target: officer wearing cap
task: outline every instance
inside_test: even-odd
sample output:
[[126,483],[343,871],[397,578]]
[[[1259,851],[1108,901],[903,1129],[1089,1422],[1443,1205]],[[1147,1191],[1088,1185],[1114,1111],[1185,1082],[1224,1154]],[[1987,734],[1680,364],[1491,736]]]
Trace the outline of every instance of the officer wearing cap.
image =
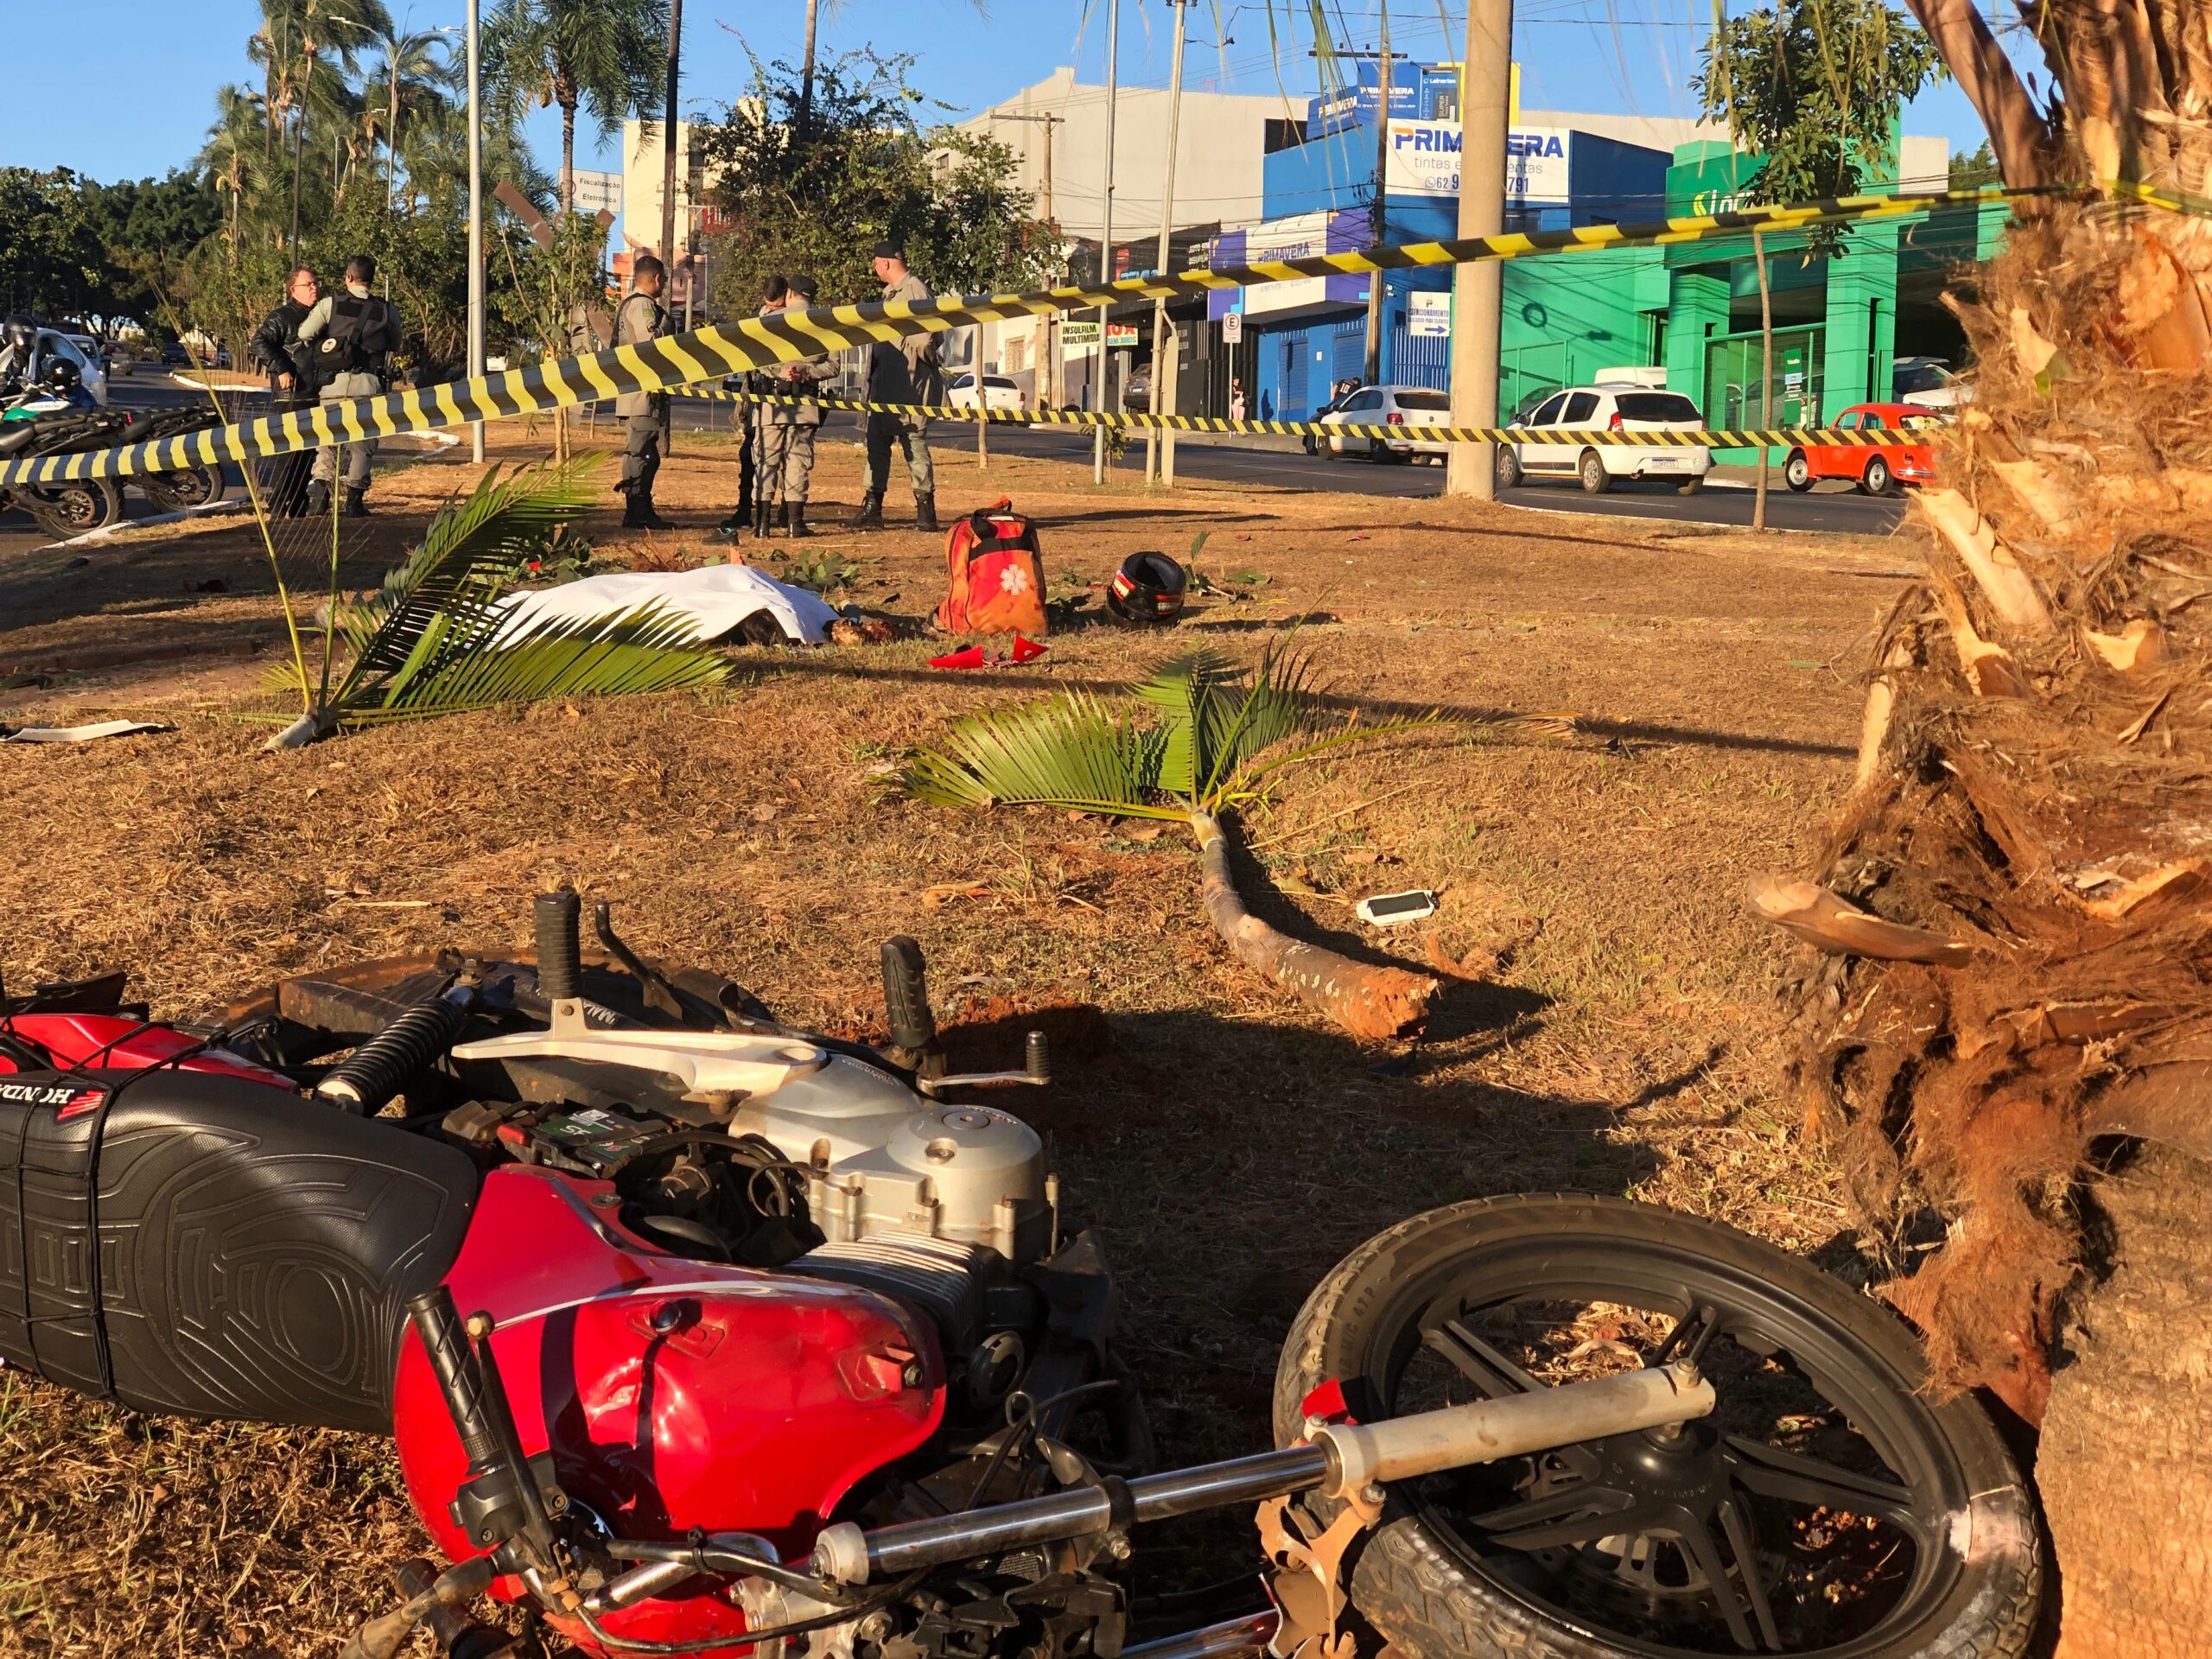
[[[854,527],[881,527],[892,445],[896,442],[905,455],[915,498],[918,529],[931,532],[939,528],[935,509],[933,465],[925,417],[872,410],[867,420],[865,493]],[[866,396],[870,404],[938,405],[944,401],[944,384],[937,337],[919,330],[894,345],[879,340],[870,347]],[[906,268],[902,244],[893,238],[878,242],[871,251],[885,301],[925,302],[932,297],[927,287]]]
[[[616,487],[627,499],[622,528],[658,530],[675,527],[658,514],[652,499],[653,483],[664,456],[670,424],[670,396],[662,392],[634,391],[617,397],[615,412],[626,422],[626,448],[620,479]],[[616,320],[617,345],[641,345],[667,334],[667,314],[658,300],[665,281],[665,267],[657,256],[644,253],[633,262],[632,294],[623,302]]]
[[[799,398],[798,402],[765,401],[760,405],[760,454],[755,497],[754,533],[765,538],[776,521],[775,498],[780,488],[785,522],[792,538],[810,537],[814,533],[805,523],[817,434],[823,416],[819,404],[803,395],[836,372],[833,365],[821,359],[785,364],[768,376],[778,398]],[[790,277],[781,304],[782,310],[803,310],[812,305],[818,291],[814,277],[803,274]]]

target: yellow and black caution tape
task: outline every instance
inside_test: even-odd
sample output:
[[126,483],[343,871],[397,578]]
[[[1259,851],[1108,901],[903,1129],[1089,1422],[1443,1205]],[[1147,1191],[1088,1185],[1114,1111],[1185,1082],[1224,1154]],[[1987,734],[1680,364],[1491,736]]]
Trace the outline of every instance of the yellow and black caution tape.
[[0,486],[44,485],[169,471],[296,452],[324,445],[515,417],[642,391],[664,391],[746,371],[821,356],[830,351],[950,329],[984,321],[1100,307],[1130,299],[1168,297],[1329,275],[1412,269],[1621,247],[1674,245],[1756,230],[1784,232],[1899,218],[1947,206],[1974,206],[2060,191],[1987,189],[1893,195],[1861,195],[1670,218],[1637,224],[1585,226],[1402,245],[1055,289],[1026,295],[971,296],[781,311],[665,338],[473,378],[271,415],[255,421],[114,449],[0,461]]
[[[1631,430],[1598,429],[1455,427],[1418,423],[1378,424],[1317,421],[1235,420],[1209,416],[993,409],[980,416],[989,424],[1297,436],[1348,436],[1396,442],[1504,442],[1582,447],[1730,448],[1827,445],[1872,448],[1926,442],[1929,436],[1898,429],[1792,428],[1762,429]],[[829,397],[761,394],[689,386],[678,395],[744,404],[762,404],[973,423],[980,416],[973,406],[891,404]]]

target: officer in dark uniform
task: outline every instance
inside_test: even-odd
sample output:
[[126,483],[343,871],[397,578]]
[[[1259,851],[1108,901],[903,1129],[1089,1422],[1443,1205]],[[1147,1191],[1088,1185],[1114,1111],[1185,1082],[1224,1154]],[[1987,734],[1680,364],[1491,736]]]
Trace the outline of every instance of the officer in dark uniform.
[[[398,342],[398,322],[387,302],[370,291],[378,270],[373,257],[362,253],[347,261],[342,293],[320,300],[300,325],[299,337],[316,367],[322,405],[378,396],[386,388],[390,353]],[[323,448],[317,457],[308,502],[310,515],[327,512],[342,459],[345,512],[349,517],[363,516],[376,440],[370,438]]]
[[[289,272],[287,297],[265,318],[252,337],[251,349],[270,376],[271,414],[277,415],[314,404],[317,390],[311,355],[302,349],[298,330],[321,299],[318,279],[313,270],[303,266]],[[261,486],[266,509],[272,518],[298,517],[304,512],[314,450],[303,450],[275,457],[265,466]]]
[[[626,499],[622,526],[626,529],[671,529],[675,525],[658,514],[652,498],[653,484],[665,450],[670,424],[670,398],[667,393],[639,391],[623,394],[616,399],[616,413],[626,421],[626,449],[618,490]],[[665,267],[658,257],[646,253],[637,257],[632,268],[632,292],[622,303],[616,317],[617,346],[645,344],[668,333],[667,313],[658,299],[665,283]]]

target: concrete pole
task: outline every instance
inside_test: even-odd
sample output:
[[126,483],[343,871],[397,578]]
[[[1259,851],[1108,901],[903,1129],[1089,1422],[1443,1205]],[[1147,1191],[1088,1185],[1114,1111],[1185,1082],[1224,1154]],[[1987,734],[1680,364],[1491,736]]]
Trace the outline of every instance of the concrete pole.
[[[467,372],[473,378],[483,376],[486,364],[486,273],[482,207],[482,133],[480,95],[480,0],[467,0],[465,51],[467,84],[467,103],[469,195],[467,303]],[[482,422],[472,423],[472,458],[480,464],[485,460],[485,432]]]
[[[1112,220],[1117,84],[1119,0],[1109,0],[1104,157],[1100,265],[1102,287],[1112,281]],[[1109,304],[1098,308],[1099,334],[1095,352],[1095,365],[1090,404],[1094,412],[1105,413]],[[1094,430],[1094,483],[1103,484],[1106,470],[1106,439],[1103,425]]]
[[[1463,60],[1461,183],[1458,236],[1464,238],[1495,235],[1503,229],[1506,145],[1510,111],[1512,0],[1471,0]],[[1497,261],[1456,266],[1453,291],[1451,369],[1452,423],[1462,426],[1494,427],[1497,423],[1503,267]],[[1486,500],[1495,499],[1495,445],[1450,445],[1446,493]]]
[[[1372,218],[1372,242],[1375,246],[1387,245],[1387,176],[1394,72],[1387,2],[1382,10],[1379,92]],[[1387,274],[1380,271],[1370,273],[1370,290],[1365,323],[1363,380],[1370,386],[1380,383],[1380,349]]]
[[[1175,11],[1166,162],[1161,194],[1161,219],[1155,268],[1161,276],[1167,274],[1172,256],[1171,244],[1187,11],[1191,0],[1167,0]],[[1175,358],[1180,354],[1167,321],[1167,301],[1164,296],[1155,299],[1153,323],[1150,411],[1154,414],[1173,413],[1173,403],[1165,401],[1173,391]],[[1147,483],[1162,477],[1164,455],[1165,481],[1173,484],[1173,435],[1158,431],[1147,434]]]
[[[1045,316],[1042,333],[1045,362],[1039,365],[1040,405],[1056,409],[1060,402],[1059,391],[1061,378],[1058,340],[1058,312]],[[1042,118],[1044,142],[1042,176],[1043,212],[1046,223],[1052,227],[1057,246],[1058,232],[1053,207],[1052,132],[1059,119],[1048,112]]]

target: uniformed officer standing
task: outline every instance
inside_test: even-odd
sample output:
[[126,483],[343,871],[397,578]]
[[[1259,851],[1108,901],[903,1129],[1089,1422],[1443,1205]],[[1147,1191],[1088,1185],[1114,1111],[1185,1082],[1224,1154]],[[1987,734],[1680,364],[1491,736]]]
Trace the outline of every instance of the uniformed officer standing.
[[[666,393],[639,391],[624,394],[616,399],[616,412],[626,423],[626,451],[618,491],[627,498],[622,525],[626,529],[671,529],[674,525],[657,514],[652,498],[653,481],[662,462],[670,424],[670,397]],[[646,253],[637,257],[632,269],[632,292],[620,306],[617,320],[617,345],[639,345],[666,334],[668,315],[658,301],[665,282],[664,265],[658,257]]]
[[[763,402],[760,405],[761,454],[756,493],[755,533],[765,538],[776,521],[775,497],[781,491],[784,522],[792,538],[810,537],[814,533],[805,522],[817,434],[823,418],[821,405],[804,395],[837,372],[834,365],[823,359],[785,364],[769,377],[778,396],[802,397],[798,403]],[[790,278],[781,308],[802,311],[813,304],[818,289],[812,276],[802,275]]]
[[[376,396],[386,390],[391,352],[399,340],[399,325],[388,303],[370,291],[378,270],[373,257],[362,253],[347,260],[342,292],[320,299],[298,326],[298,338],[314,361],[321,402],[325,405]],[[310,516],[327,512],[342,461],[345,515],[364,517],[376,440],[370,438],[324,447],[317,453],[307,507]]]
[[[865,494],[854,527],[881,527],[892,444],[895,441],[905,454],[915,497],[918,529],[932,532],[939,528],[935,511],[933,466],[925,417],[871,411],[867,420]],[[870,403],[940,405],[944,400],[944,384],[937,336],[921,330],[893,345],[879,341],[870,348],[866,397]],[[887,301],[925,301],[931,297],[929,289],[906,268],[901,243],[887,239],[874,246],[874,268]]]

